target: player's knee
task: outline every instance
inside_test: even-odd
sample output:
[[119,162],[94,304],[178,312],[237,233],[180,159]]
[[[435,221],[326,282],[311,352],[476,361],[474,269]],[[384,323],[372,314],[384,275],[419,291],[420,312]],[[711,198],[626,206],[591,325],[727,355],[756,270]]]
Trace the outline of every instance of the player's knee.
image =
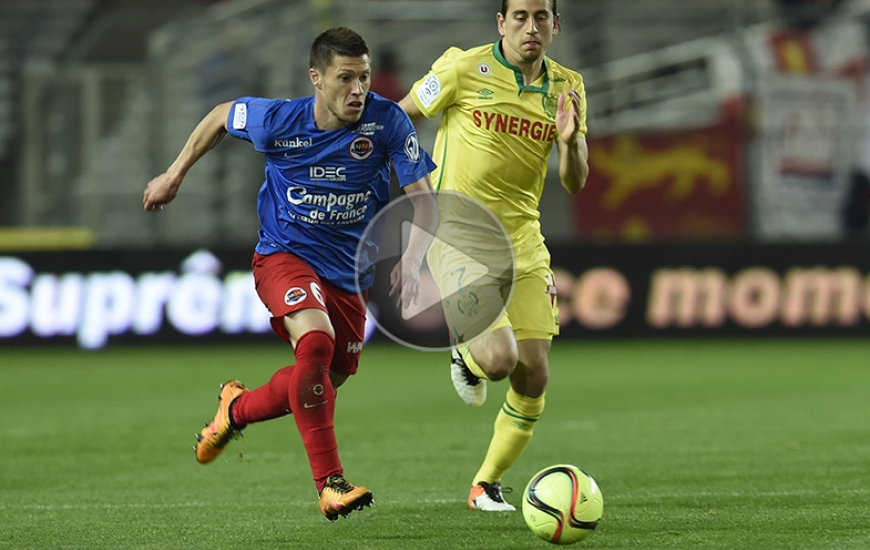
[[478,363],[487,375],[488,380],[496,381],[504,379],[511,375],[517,364],[518,358],[516,348],[506,347],[500,347],[489,349],[482,361],[478,361]]
[[544,394],[549,378],[549,372],[546,362],[540,363],[535,362],[525,363],[521,362],[511,377],[511,384],[514,390],[524,396],[532,398],[538,398]]

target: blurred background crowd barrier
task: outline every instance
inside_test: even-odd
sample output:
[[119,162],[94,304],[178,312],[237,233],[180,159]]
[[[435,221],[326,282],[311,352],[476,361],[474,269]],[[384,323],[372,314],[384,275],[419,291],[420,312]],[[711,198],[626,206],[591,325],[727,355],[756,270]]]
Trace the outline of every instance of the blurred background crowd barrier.
[[[557,264],[571,264],[572,282],[598,266],[610,267],[640,255],[650,260],[638,268],[617,268],[629,281],[578,287],[577,296],[606,310],[620,303],[622,287],[641,308],[627,334],[645,335],[674,325],[740,327],[740,308],[704,313],[703,299],[731,305],[740,288],[769,326],[857,326],[851,332],[866,333],[870,311],[870,267],[866,263],[870,204],[869,0],[560,0],[563,22],[549,56],[583,73],[587,96],[591,174],[585,190],[571,198],[559,186],[554,154],[541,208],[543,227]],[[373,89],[397,100],[448,46],[469,47],[496,40],[496,0],[0,0],[0,259],[7,271],[0,283],[0,332],[5,321],[9,337],[24,318],[14,304],[27,304],[47,288],[28,287],[41,272],[58,277],[70,270],[111,271],[111,257],[131,276],[149,269],[129,260],[130,251],[178,250],[183,257],[200,247],[249,252],[257,240],[256,195],[263,178],[262,158],[246,143],[226,139],[218,154],[205,156],[189,174],[179,197],[159,216],[143,212],[140,200],[146,183],[170,164],[195,125],[215,104],[242,96],[293,97],[312,94],[307,76],[309,44],[320,30],[342,23],[362,33],[373,51]],[[722,276],[684,278],[670,303],[685,312],[666,322],[647,312],[656,289],[655,270],[682,267],[708,274],[708,266]],[[54,269],[45,257],[26,255],[56,249],[88,249],[97,256],[69,256]],[[803,321],[795,325],[784,301],[794,293],[803,297]],[[437,123],[419,125],[422,146],[432,147]],[[767,271],[745,288],[741,273],[756,268]],[[52,294],[39,295],[59,311]],[[813,276],[790,278],[795,269]]]

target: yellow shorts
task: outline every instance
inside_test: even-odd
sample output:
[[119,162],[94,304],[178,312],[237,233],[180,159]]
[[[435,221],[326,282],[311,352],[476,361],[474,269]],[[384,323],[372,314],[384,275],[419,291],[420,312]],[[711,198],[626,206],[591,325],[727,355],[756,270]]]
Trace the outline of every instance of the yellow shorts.
[[442,306],[453,343],[467,344],[477,337],[505,326],[511,327],[517,340],[532,339],[550,339],[559,333],[558,312],[553,273],[550,267],[550,254],[541,239],[531,239],[515,248],[515,281],[509,275],[497,276],[490,275],[483,265],[487,264],[487,259],[475,254],[475,261],[469,263],[467,255],[455,254],[451,248],[436,240],[428,252],[429,267],[442,295]]

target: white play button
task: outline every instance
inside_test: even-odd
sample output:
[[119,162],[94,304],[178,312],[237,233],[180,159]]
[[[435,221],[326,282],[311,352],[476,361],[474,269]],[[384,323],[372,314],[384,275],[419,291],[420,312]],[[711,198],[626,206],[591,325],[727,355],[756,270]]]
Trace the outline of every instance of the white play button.
[[505,229],[496,216],[480,202],[458,193],[443,191],[437,195],[442,224],[435,234],[424,232],[433,240],[421,271],[419,292],[414,303],[405,308],[397,307],[398,297],[389,297],[390,275],[410,243],[412,231],[426,231],[413,223],[414,210],[410,200],[404,196],[392,202],[373,219],[362,238],[357,257],[357,281],[374,281],[369,290],[369,314],[381,331],[397,342],[419,349],[446,350],[454,343],[465,343],[485,333],[503,314],[512,295],[515,270],[515,260],[511,241]]

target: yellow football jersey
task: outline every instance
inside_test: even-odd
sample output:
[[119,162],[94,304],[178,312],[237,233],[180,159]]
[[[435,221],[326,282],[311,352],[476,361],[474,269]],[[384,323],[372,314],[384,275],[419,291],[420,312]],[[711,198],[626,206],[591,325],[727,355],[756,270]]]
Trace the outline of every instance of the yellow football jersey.
[[499,42],[466,50],[450,47],[432,66],[430,72],[412,86],[411,97],[427,119],[442,113],[432,157],[439,166],[431,175],[436,188],[458,191],[475,198],[489,207],[501,220],[516,245],[540,234],[539,205],[547,170],[547,162],[557,135],[555,120],[559,95],[573,88],[579,93],[581,106],[579,135],[586,136],[586,98],[581,75],[545,58],[545,72],[539,79],[527,86],[523,86],[523,77],[519,68],[510,64],[502,55]]

